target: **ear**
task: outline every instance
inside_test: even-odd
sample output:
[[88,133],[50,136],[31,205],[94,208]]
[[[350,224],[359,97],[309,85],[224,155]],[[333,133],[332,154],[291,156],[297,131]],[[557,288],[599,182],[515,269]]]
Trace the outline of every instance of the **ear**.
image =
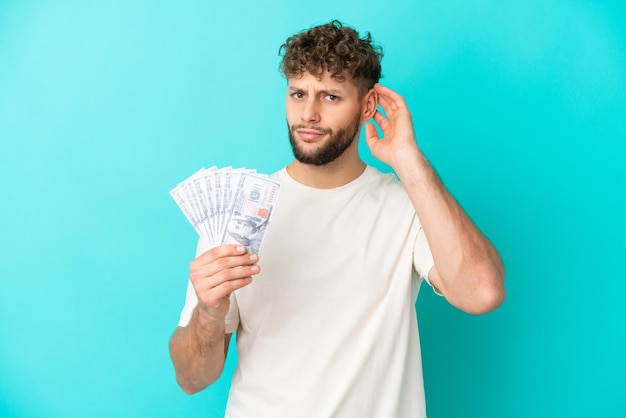
[[376,112],[378,103],[378,95],[373,88],[367,92],[363,98],[362,114],[361,121],[364,122],[372,118]]

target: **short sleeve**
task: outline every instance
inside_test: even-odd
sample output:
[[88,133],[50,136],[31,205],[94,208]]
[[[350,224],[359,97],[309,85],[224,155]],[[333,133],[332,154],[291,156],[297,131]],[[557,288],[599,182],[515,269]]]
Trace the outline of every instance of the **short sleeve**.
[[239,311],[236,296],[236,291],[230,294],[230,306],[225,321],[225,333],[230,334],[236,331],[239,326]]
[[436,294],[442,295],[430,282],[428,278],[429,273],[434,266],[434,261],[428,241],[422,228],[420,228],[415,243],[413,257],[413,264],[415,269],[419,276],[429,284]]

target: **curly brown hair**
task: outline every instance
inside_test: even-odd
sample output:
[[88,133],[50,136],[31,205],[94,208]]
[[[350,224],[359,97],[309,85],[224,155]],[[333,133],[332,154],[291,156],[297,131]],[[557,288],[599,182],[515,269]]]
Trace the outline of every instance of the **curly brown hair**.
[[329,23],[314,27],[290,37],[279,49],[279,54],[283,57],[280,69],[287,78],[297,77],[306,72],[321,78],[327,70],[333,78],[339,81],[352,80],[364,92],[370,89],[377,83],[381,76],[381,61],[383,54],[382,47],[373,43],[370,33],[366,33],[363,38],[359,38],[359,34],[352,28],[344,26],[340,21],[334,20]]

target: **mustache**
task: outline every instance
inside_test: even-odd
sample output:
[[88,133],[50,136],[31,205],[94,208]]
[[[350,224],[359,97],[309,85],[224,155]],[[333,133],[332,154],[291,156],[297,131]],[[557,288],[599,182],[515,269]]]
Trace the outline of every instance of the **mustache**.
[[325,128],[318,126],[313,125],[309,126],[302,124],[298,124],[296,125],[292,125],[291,128],[291,132],[301,129],[314,130],[319,132],[323,134],[331,134],[333,130],[329,128]]

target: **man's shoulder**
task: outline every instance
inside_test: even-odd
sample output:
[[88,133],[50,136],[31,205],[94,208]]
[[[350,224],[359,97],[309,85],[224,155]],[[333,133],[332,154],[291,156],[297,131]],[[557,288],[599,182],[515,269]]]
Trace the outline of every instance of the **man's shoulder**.
[[286,172],[286,168],[284,167],[280,169],[271,173],[268,177],[273,180],[276,181],[280,181],[280,179],[283,175],[283,172]]
[[378,188],[388,190],[392,192],[396,191],[404,193],[404,190],[402,185],[395,174],[396,173],[390,172],[384,172],[373,166],[368,165],[364,174],[366,177],[366,181],[369,186],[373,188]]

